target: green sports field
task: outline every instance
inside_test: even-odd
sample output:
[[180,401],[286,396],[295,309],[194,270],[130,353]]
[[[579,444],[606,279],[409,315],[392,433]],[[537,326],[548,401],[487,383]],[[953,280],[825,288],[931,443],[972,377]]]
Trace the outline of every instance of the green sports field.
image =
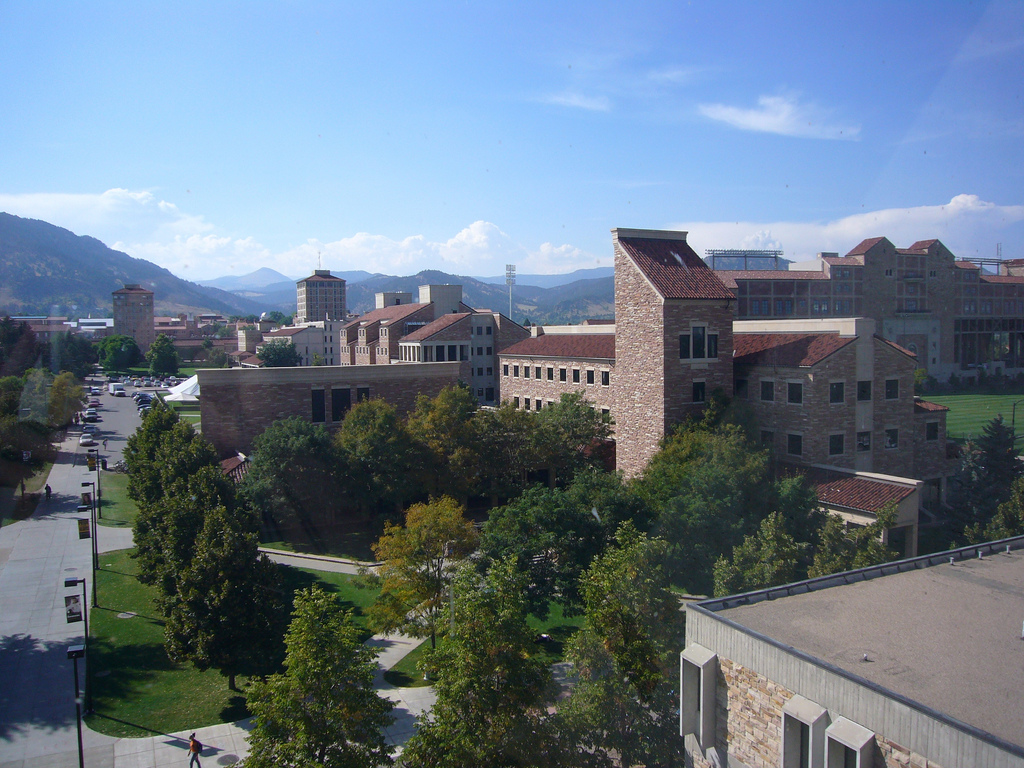
[[961,440],[980,436],[985,425],[1000,413],[1006,422],[1010,424],[1014,410],[1014,403],[1017,403],[1016,411],[1021,418],[1022,426],[1018,433],[1024,432],[1024,394],[995,395],[991,394],[960,394],[956,395],[925,395],[923,399],[946,406],[950,408],[947,419],[947,436],[952,439]]

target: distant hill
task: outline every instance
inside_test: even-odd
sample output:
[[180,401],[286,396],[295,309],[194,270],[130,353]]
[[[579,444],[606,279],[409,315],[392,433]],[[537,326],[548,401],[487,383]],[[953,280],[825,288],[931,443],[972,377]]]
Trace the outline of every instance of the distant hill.
[[112,311],[111,293],[127,284],[136,283],[154,291],[155,312],[159,315],[211,312],[232,315],[256,314],[272,308],[219,289],[204,287],[177,277],[167,270],[152,263],[111,249],[95,238],[77,235],[67,230],[42,221],[0,213],[0,312],[14,314],[44,314],[72,316],[110,315]]
[[[553,288],[576,282],[581,280],[608,277],[614,277],[614,267],[600,267],[598,268],[579,269],[573,272],[560,274],[517,274],[515,283],[520,286],[533,286],[543,288]],[[488,284],[505,285],[505,275],[490,277],[476,277],[480,281]]]
[[[263,267],[253,272],[240,276],[225,276],[197,282],[201,285],[233,292],[240,292],[245,291],[254,292],[280,290],[284,284],[290,285],[293,290],[298,278],[293,279],[271,268]],[[377,275],[363,270],[353,270],[344,272],[331,272],[336,276],[346,280],[350,285]]]

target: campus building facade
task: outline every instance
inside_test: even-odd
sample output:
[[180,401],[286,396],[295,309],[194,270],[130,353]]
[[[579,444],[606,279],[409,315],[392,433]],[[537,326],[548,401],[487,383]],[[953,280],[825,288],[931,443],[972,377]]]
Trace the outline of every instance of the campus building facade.
[[154,319],[154,293],[138,284],[126,284],[122,289],[112,292],[113,314],[113,334],[133,337],[141,351],[146,352],[156,338]]

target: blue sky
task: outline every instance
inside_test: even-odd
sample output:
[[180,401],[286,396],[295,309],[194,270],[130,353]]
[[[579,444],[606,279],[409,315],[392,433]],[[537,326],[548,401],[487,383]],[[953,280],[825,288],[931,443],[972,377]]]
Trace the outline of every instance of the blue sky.
[[611,227],[684,228],[694,248],[778,247],[797,260],[825,250],[845,253],[865,237],[885,235],[899,246],[937,236],[961,256],[1024,256],[1024,4],[1018,2],[838,3],[459,3],[59,3],[4,0],[0,9],[0,210],[50,221],[197,280],[269,266],[293,277],[310,273],[321,251],[324,268],[410,274],[427,267],[468,275],[497,275],[514,262],[522,274],[611,265]]

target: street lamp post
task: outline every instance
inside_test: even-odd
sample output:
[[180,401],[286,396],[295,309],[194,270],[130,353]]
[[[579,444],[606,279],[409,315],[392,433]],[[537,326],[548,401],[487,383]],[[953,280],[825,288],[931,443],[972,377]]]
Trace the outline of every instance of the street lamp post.
[[[87,653],[89,639],[88,610],[86,607],[86,578],[66,578],[64,581],[65,588],[70,588],[81,584],[82,588],[82,613],[84,624],[84,632],[85,640],[83,648],[83,654]],[[91,692],[87,681],[85,688],[86,690],[86,711],[91,713]],[[76,672],[76,685],[77,683],[77,670]]]
[[89,448],[86,452],[93,455],[96,474],[95,487],[97,519],[102,519],[102,491],[101,484],[100,463],[99,448]]
[[67,658],[73,660],[73,667],[77,729],[79,764],[80,768],[84,768],[84,758],[82,736],[82,723],[81,700],[79,685],[78,668],[78,659],[83,657],[85,653],[84,647],[80,645],[69,646],[67,650]]
[[[91,524],[92,568],[92,583],[93,587],[92,592],[92,607],[98,607],[96,585],[96,571],[98,567],[98,555],[97,540],[96,521],[93,515],[90,520]],[[91,507],[87,505],[79,505],[76,510],[80,513],[87,512],[92,513]]]

